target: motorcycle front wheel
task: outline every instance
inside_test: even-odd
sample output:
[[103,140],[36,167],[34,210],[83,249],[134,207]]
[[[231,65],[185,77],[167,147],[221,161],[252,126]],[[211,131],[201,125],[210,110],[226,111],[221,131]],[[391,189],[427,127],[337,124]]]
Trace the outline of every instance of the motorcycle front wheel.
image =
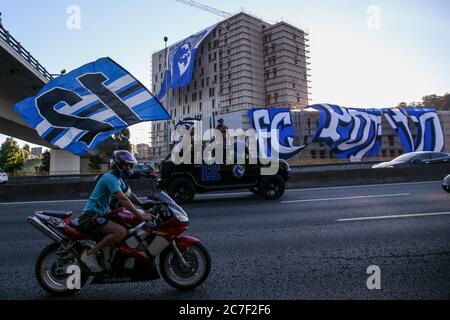
[[185,266],[179,258],[174,249],[170,247],[163,252],[160,257],[160,271],[162,276],[169,285],[180,290],[193,290],[204,282],[208,277],[211,267],[211,259],[207,250],[199,241],[189,246],[182,254],[188,266]]
[[78,252],[73,249],[64,250],[62,246],[56,243],[53,243],[46,247],[41,253],[36,261],[35,270],[36,277],[39,284],[45,291],[53,295],[60,296],[67,296],[75,293],[79,290],[77,288],[71,289],[68,286],[72,274],[67,273],[70,266],[74,266],[79,267],[80,273],[80,289],[85,285],[88,279],[88,275],[82,270],[80,258]]

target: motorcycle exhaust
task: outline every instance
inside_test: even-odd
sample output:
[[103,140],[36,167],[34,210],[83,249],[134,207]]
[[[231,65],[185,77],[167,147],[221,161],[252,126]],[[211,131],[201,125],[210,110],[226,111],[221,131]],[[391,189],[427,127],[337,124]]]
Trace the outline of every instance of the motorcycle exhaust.
[[38,218],[34,217],[29,217],[28,220],[29,223],[48,237],[54,241],[58,243],[59,243],[63,240],[61,236],[41,222]]

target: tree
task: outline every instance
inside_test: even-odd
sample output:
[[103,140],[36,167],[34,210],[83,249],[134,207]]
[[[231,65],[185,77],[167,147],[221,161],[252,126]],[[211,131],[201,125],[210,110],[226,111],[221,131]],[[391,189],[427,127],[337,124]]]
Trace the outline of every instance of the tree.
[[131,151],[131,144],[129,140],[130,138],[130,132],[128,128],[125,129],[115,134],[113,137],[114,142],[117,143],[117,149],[120,150],[124,150]]
[[25,144],[23,148],[23,150],[25,150],[30,156],[31,152],[31,149],[29,145],[27,144]]
[[26,160],[30,157],[31,153],[31,149],[29,145],[27,144],[25,144],[22,150],[24,152],[25,160]]
[[437,110],[450,110],[450,93],[447,93],[442,96],[436,95],[437,94],[428,95],[423,97],[421,102],[413,102],[408,104],[404,102],[400,103],[397,107],[404,108],[410,107],[419,108],[434,108]]
[[442,104],[441,99],[441,97],[435,94],[431,95],[430,95],[423,97],[422,102],[423,100],[422,105],[425,107],[433,107],[439,109],[440,109]]
[[446,93],[443,98],[443,102],[445,107],[447,110],[450,109],[450,93]]
[[446,94],[442,96],[435,95],[430,95],[423,97],[423,106],[433,108],[433,107],[437,109],[438,110],[450,110],[450,93],[446,93]]
[[50,152],[51,151],[47,150],[42,154],[42,163],[41,167],[42,171],[47,172],[51,171],[50,170]]
[[102,158],[98,155],[97,155],[90,157],[89,162],[89,164],[88,164],[91,170],[99,170],[101,169],[101,165],[103,162]]
[[0,150],[0,166],[7,172],[13,172],[22,168],[25,161],[29,155],[25,150],[20,148],[17,142],[14,138],[7,138],[5,142],[1,145]]

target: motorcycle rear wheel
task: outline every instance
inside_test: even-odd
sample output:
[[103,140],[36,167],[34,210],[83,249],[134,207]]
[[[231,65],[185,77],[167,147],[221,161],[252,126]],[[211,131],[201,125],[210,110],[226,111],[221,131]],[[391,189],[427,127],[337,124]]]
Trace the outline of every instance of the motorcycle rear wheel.
[[57,272],[61,272],[61,268],[66,268],[70,265],[75,265],[79,266],[81,270],[80,289],[85,285],[89,277],[87,273],[83,271],[79,255],[77,251],[73,249],[69,249],[67,252],[67,259],[73,262],[63,266],[57,266],[58,260],[48,265],[52,255],[56,255],[56,253],[60,247],[60,245],[56,243],[52,243],[43,250],[36,261],[35,268],[35,275],[40,286],[47,292],[56,296],[68,296],[80,291],[76,289],[69,289],[67,286],[67,281],[70,275],[69,274],[65,275],[57,274]]
[[163,252],[160,257],[160,272],[165,281],[171,286],[180,290],[192,290],[201,285],[208,277],[211,267],[211,259],[207,250],[199,241],[189,246],[182,254],[188,264],[188,268],[184,266],[178,257],[173,247],[170,247]]

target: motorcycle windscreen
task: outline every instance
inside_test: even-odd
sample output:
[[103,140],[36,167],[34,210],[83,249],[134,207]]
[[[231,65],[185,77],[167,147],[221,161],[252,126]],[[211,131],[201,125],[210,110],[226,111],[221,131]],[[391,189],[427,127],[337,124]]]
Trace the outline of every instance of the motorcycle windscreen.
[[174,215],[182,222],[187,222],[189,221],[188,217],[186,213],[169,195],[162,191],[155,196],[154,195],[154,199],[160,202],[163,202],[167,204],[171,210]]

